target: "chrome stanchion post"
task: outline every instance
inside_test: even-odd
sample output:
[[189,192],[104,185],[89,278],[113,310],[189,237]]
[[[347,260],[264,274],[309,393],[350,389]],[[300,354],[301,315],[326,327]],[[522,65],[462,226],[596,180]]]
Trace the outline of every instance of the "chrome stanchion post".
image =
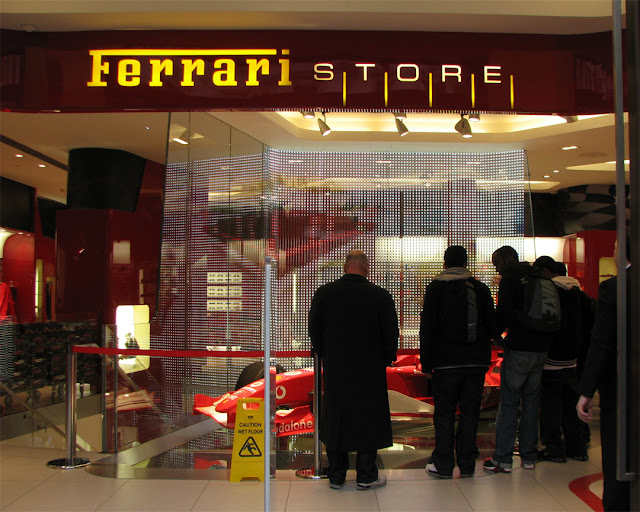
[[322,473],[321,462],[322,450],[319,435],[320,416],[321,416],[320,404],[322,391],[322,372],[320,356],[315,351],[313,356],[314,366],[314,386],[312,411],[314,418],[314,466],[310,468],[304,468],[296,471],[296,476],[301,478],[312,479],[320,479],[327,478],[327,475]]
[[271,465],[271,444],[272,440],[271,423],[271,410],[272,406],[271,385],[271,341],[270,337],[271,315],[271,271],[272,257],[265,257],[264,274],[265,283],[264,300],[263,332],[264,364],[264,396],[263,409],[264,433],[264,502],[265,511],[270,510],[270,491]]
[[63,469],[73,469],[86,466],[91,464],[91,459],[76,457],[76,429],[77,425],[76,396],[77,364],[77,355],[73,352],[73,343],[68,343],[67,348],[66,390],[66,439],[67,457],[59,459],[52,460],[47,463],[48,467]]
[[321,382],[322,372],[320,358],[319,354],[314,352],[314,390],[313,405],[314,427],[314,474],[316,477],[321,476],[321,460],[322,450],[319,435],[320,407],[322,386]]

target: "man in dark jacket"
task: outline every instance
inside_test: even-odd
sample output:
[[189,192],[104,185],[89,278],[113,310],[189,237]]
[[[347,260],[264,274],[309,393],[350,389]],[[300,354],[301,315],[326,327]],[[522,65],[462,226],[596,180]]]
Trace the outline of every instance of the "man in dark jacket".
[[486,471],[494,473],[498,472],[511,473],[513,450],[518,424],[518,413],[521,407],[519,435],[519,449],[523,469],[534,469],[538,451],[538,409],[542,372],[547,352],[552,340],[552,334],[544,334],[532,331],[525,326],[520,313],[524,306],[524,292],[526,279],[543,278],[540,270],[526,262],[520,262],[516,250],[509,246],[503,246],[495,251],[492,256],[492,261],[497,271],[501,275],[496,310],[498,332],[507,331],[501,369],[501,398],[496,427],[496,446],[492,457],[485,460],[483,467]]
[[[581,395],[576,407],[580,419],[586,423],[592,419],[593,396],[598,389],[600,402],[600,425],[602,460],[602,469],[604,477],[604,485],[602,503],[605,511],[630,511],[630,482],[616,480],[617,425],[617,276],[601,282],[599,289],[594,322],[591,334],[591,341],[581,380]],[[627,290],[631,290],[630,253],[630,237],[627,236],[626,271],[620,274],[626,275]],[[627,321],[631,314],[630,301],[627,295]],[[614,258],[617,263],[617,242],[614,251]]]
[[363,251],[350,251],[344,265],[344,274],[340,279],[319,287],[313,298],[309,316],[309,333],[314,351],[322,357],[324,390],[320,429],[320,438],[325,444],[329,461],[328,474],[331,488],[337,489],[343,486],[349,465],[348,451],[356,451],[357,489],[364,490],[385,486],[386,477],[378,475],[376,464],[377,450],[393,445],[385,368],[396,359],[399,332],[395,303],[390,293],[368,281],[369,263]]
[[545,448],[538,453],[538,459],[561,463],[567,462],[567,457],[582,461],[588,461],[587,449],[582,426],[575,409],[579,394],[579,383],[577,373],[578,356],[587,342],[593,320],[593,300],[580,289],[580,284],[574,277],[558,275],[556,262],[550,256],[541,256],[534,263],[557,287],[561,308],[561,327],[559,333],[555,334],[546,359],[542,377],[540,418],[541,440]]
[[446,249],[444,256],[444,272],[436,276],[426,289],[420,327],[420,348],[422,372],[433,372],[432,385],[435,409],[434,414],[434,423],[436,434],[436,446],[426,470],[429,474],[442,478],[451,478],[454,466],[454,435],[456,410],[459,406],[460,415],[455,440],[456,458],[461,478],[474,476],[475,461],[479,454],[476,444],[477,427],[486,372],[490,363],[491,339],[495,331],[495,318],[494,305],[489,288],[484,284],[474,279],[467,268],[467,251],[463,246],[455,245]]

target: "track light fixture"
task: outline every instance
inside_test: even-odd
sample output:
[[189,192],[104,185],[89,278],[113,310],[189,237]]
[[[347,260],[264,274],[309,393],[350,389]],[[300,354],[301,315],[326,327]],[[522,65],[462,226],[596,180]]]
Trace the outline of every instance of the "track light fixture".
[[479,122],[480,120],[480,114],[478,113],[473,113],[469,114],[469,121],[472,122]]
[[471,138],[472,134],[471,127],[468,119],[464,118],[466,114],[461,114],[461,118],[455,126],[455,130],[461,134],[463,138]]
[[326,115],[324,111],[323,110],[322,115],[324,119],[318,118],[318,123],[319,129],[322,135],[325,136],[331,133],[331,128],[327,125],[326,120]]
[[300,112],[305,119],[311,119],[315,118],[315,112],[314,112],[310,110],[302,110]]
[[402,111],[397,111],[393,113],[396,119],[401,120],[405,120],[407,117],[406,112]]
[[573,123],[579,121],[578,116],[559,116],[562,117],[568,123]]
[[404,136],[409,133],[409,131],[402,120],[396,117],[395,122],[398,133],[401,137]]

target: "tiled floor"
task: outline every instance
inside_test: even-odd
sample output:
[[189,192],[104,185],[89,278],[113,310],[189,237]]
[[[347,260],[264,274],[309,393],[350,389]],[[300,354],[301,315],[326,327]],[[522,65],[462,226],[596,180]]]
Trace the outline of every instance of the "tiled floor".
[[[437,480],[420,470],[400,470],[382,471],[390,478],[387,486],[378,490],[360,492],[356,490],[354,475],[350,472],[345,488],[331,491],[326,480],[318,481],[297,479],[288,472],[281,472],[276,480],[271,482],[271,511],[302,512],[376,511],[385,512],[422,511],[588,511],[593,510],[569,489],[570,481],[600,472],[600,448],[595,447],[590,450],[590,462],[539,463],[533,471],[515,468],[511,474],[490,475],[484,472],[479,461],[474,478],[462,479]],[[8,512],[83,511],[153,512],[256,511],[264,510],[263,501],[264,491],[261,483],[255,481],[233,482],[203,480],[142,480],[110,479],[91,475],[83,469],[59,470],[46,467],[46,461],[65,455],[62,451],[1,446],[0,451],[0,510]],[[601,496],[601,479],[590,486],[591,491]],[[90,454],[95,461],[101,455]]]

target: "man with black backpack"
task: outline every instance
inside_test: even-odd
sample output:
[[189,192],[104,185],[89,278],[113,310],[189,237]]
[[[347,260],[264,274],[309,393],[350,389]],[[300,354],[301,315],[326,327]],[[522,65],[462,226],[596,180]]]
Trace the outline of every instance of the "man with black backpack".
[[558,269],[557,263],[550,256],[541,256],[534,262],[534,266],[540,268],[545,275],[552,280],[559,294],[561,309],[561,327],[559,333],[555,334],[546,359],[542,376],[540,417],[541,441],[545,448],[538,453],[538,459],[560,463],[567,462],[567,457],[581,461],[588,461],[587,449],[582,423],[579,419],[575,407],[579,397],[579,383],[577,369],[579,356],[588,342],[593,319],[595,301],[583,292],[578,281],[574,278],[566,275],[566,271],[562,263]]
[[453,245],[446,250],[444,256],[444,272],[436,276],[426,289],[420,327],[420,354],[423,373],[433,372],[432,383],[435,409],[434,414],[434,424],[436,432],[436,446],[426,470],[431,475],[442,478],[452,478],[454,463],[454,432],[456,408],[460,410],[458,427],[455,433],[455,451],[461,477],[473,477],[475,469],[475,461],[479,454],[476,444],[477,427],[486,371],[490,362],[491,338],[495,331],[495,319],[494,306],[489,287],[473,278],[467,267],[467,251],[463,246]]
[[490,473],[511,473],[513,451],[518,425],[518,414],[521,407],[519,430],[519,450],[523,469],[534,469],[538,451],[538,411],[541,380],[544,362],[554,334],[560,327],[560,304],[555,285],[537,267],[533,267],[527,262],[520,262],[516,250],[509,246],[502,246],[493,253],[492,261],[501,278],[499,286],[496,315],[499,332],[507,331],[501,369],[501,398],[496,427],[496,446],[492,457],[485,460],[483,468]]

